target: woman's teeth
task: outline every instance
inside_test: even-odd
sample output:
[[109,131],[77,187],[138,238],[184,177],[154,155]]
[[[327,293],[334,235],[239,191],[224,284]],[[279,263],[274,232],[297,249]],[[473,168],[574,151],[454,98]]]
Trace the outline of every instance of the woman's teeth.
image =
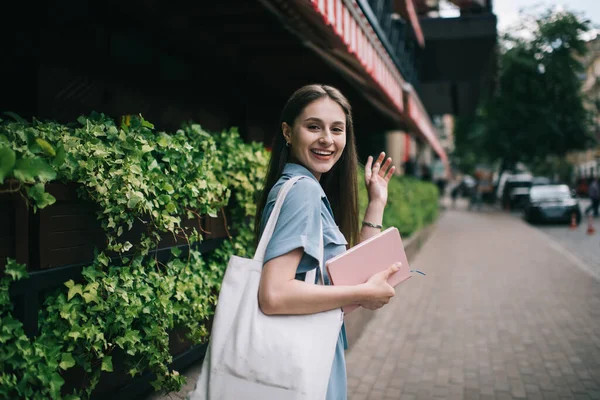
[[322,156],[328,156],[333,154],[333,152],[323,151],[311,150],[313,153]]

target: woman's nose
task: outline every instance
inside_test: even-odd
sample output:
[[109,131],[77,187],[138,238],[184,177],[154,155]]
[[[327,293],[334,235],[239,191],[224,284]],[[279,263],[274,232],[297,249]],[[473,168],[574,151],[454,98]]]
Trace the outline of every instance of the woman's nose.
[[332,143],[332,134],[330,130],[328,129],[323,129],[322,131],[323,133],[320,138],[320,143],[329,145],[330,144]]

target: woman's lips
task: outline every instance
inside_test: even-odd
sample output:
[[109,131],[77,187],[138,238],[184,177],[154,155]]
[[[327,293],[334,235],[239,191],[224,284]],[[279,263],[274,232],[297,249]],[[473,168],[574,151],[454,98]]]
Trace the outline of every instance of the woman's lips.
[[319,160],[326,161],[332,158],[334,152],[330,151],[320,150],[316,150],[310,149],[311,153],[315,158]]

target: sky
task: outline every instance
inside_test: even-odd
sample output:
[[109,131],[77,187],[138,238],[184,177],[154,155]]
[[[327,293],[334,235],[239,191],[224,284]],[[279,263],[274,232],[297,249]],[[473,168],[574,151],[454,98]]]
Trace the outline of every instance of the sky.
[[544,10],[550,7],[558,6],[571,11],[583,13],[583,16],[591,20],[597,29],[600,28],[600,0],[493,0],[493,6],[494,12],[498,19],[498,27],[499,31],[504,31],[509,27],[519,20],[519,13],[520,9]]
[[[537,14],[536,10],[543,11],[551,7],[559,7],[571,11],[581,13],[588,19],[590,19],[596,29],[596,33],[600,35],[600,0],[493,0],[493,10],[498,19],[498,28],[499,32],[505,32],[511,26],[519,21],[519,14],[521,9]],[[453,16],[456,12],[455,7],[441,0],[440,4],[443,16]]]

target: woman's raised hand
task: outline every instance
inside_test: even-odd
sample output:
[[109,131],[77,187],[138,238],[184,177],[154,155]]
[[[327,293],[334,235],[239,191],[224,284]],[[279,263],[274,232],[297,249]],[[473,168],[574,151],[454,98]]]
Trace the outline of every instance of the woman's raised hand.
[[389,156],[384,164],[385,153],[382,152],[373,165],[373,157],[370,155],[365,166],[365,182],[370,203],[374,202],[379,203],[384,207],[387,202],[388,191],[387,189],[389,180],[390,180],[395,170],[395,166],[392,166],[392,160]]
[[390,300],[395,294],[395,290],[387,281],[391,275],[399,270],[401,263],[395,263],[387,269],[378,273],[373,275],[367,282],[363,284],[364,286],[365,299],[359,303],[361,306],[370,310],[374,310],[380,308],[386,304],[388,304]]

